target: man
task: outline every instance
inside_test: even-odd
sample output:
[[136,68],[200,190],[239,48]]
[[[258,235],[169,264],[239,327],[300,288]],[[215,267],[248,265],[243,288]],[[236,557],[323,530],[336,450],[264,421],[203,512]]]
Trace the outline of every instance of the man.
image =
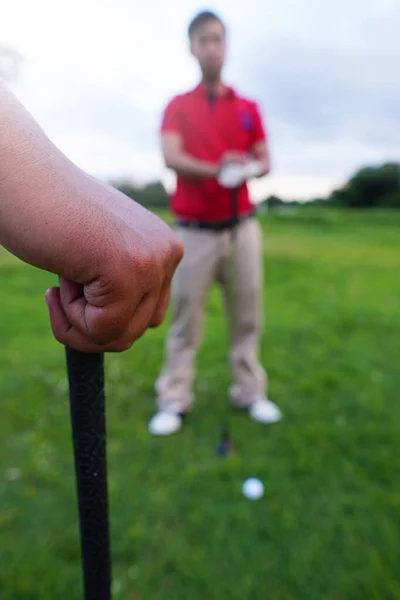
[[117,191],[97,181],[77,168],[56,148],[4,84],[0,83],[0,243],[24,261],[60,276],[60,287],[51,288],[46,295],[52,328],[57,341],[84,352],[124,351],[149,328],[157,326],[162,322],[169,300],[171,279],[182,256],[182,246],[170,229],[159,219]]
[[[205,296],[211,283],[217,280],[223,287],[230,322],[231,338],[231,361],[235,383],[230,390],[230,399],[237,406],[247,410],[254,420],[265,423],[277,422],[281,417],[280,411],[266,396],[266,373],[257,360],[259,335],[261,324],[262,261],[262,237],[245,183],[237,190],[238,218],[234,219],[232,213],[232,191],[220,186],[217,179],[222,166],[232,162],[242,163],[254,158],[261,163],[260,176],[266,175],[270,169],[267,144],[259,112],[256,103],[241,97],[221,80],[226,48],[225,26],[218,16],[210,12],[202,12],[194,18],[189,27],[190,52],[197,59],[202,75],[201,83],[192,91],[174,98],[167,107],[162,122],[162,145],[165,163],[177,173],[177,189],[172,202],[172,209],[176,218],[178,235],[184,246],[185,255],[173,281],[173,319],[166,346],[166,363],[156,383],[158,411],[149,424],[150,433],[157,435],[168,435],[180,429],[183,415],[191,410],[194,401],[192,388],[196,352],[201,338]],[[230,255],[234,252],[234,295],[230,296]],[[232,228],[235,228],[235,247],[231,248]]]

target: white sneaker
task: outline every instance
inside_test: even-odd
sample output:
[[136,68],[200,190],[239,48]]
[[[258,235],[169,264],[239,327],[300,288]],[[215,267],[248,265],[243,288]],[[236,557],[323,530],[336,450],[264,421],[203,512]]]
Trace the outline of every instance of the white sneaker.
[[165,436],[170,435],[180,430],[182,426],[183,420],[181,415],[170,410],[161,410],[155,414],[150,421],[148,427],[149,431],[152,435],[159,436]]
[[272,424],[280,421],[283,415],[275,403],[262,396],[257,398],[255,402],[249,407],[248,412],[250,417],[255,421],[261,423],[268,424]]

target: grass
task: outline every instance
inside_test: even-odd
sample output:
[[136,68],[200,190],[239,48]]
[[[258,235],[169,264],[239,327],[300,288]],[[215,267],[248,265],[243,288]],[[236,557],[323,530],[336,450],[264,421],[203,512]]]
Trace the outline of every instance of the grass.
[[[195,412],[183,432],[169,439],[150,439],[146,426],[153,410],[153,385],[162,361],[165,326],[148,334],[128,354],[107,356],[110,484],[115,598],[125,600],[394,600],[400,598],[400,397],[400,213],[347,213],[305,210],[262,216],[265,234],[266,322],[261,355],[270,375],[270,395],[284,411],[283,423],[269,427],[258,426],[236,412],[232,417],[236,455],[226,460],[215,457],[220,415],[230,377],[226,359],[226,330],[218,290],[212,290],[208,300],[206,334],[198,360],[197,399]],[[3,251],[0,255],[0,409],[0,600],[77,600],[81,598],[81,572],[66,382],[63,352],[50,335],[42,294],[54,277],[28,267]],[[249,476],[261,477],[265,485],[264,499],[252,504],[241,495],[242,481]]]

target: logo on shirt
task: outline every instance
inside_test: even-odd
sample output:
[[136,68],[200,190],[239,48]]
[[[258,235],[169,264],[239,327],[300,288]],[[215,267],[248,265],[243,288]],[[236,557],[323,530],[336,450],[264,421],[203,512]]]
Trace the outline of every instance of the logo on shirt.
[[252,120],[251,115],[247,112],[242,111],[240,115],[240,120],[242,128],[247,131],[251,131],[252,127]]

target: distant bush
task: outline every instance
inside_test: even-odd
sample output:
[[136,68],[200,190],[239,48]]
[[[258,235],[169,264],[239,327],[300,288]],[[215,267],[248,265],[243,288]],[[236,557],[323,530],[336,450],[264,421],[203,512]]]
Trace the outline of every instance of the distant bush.
[[396,164],[386,164],[380,167],[366,167],[358,171],[349,181],[344,190],[344,199],[347,206],[354,208],[372,208],[387,205],[400,208],[400,165]]
[[386,208],[399,208],[400,206],[400,192],[396,192],[398,193],[394,193],[386,195],[382,197],[380,202],[380,206]]
[[[356,172],[342,188],[334,190],[327,198],[318,198],[309,202],[285,201],[275,195],[271,195],[261,204],[271,210],[284,210],[288,208],[341,208],[368,209],[377,208],[400,209],[400,164],[394,163],[388,163],[377,167],[365,167]],[[141,186],[125,180],[111,182],[111,185],[147,208],[160,210],[168,208],[169,202],[169,195],[161,181],[153,181]]]
[[267,198],[266,203],[269,209],[278,208],[279,208],[285,205],[286,203],[278,197],[274,195],[272,195]]
[[298,206],[306,208],[314,207],[337,208],[353,208],[357,209],[364,208],[381,208],[400,209],[400,164],[396,163],[388,163],[375,167],[365,167],[356,172],[342,188],[334,190],[327,198],[320,198],[303,203],[282,201],[278,196],[270,196],[266,201],[269,208],[273,209],[294,206]]
[[110,183],[111,185],[126,195],[147,208],[152,209],[164,209],[168,207],[169,197],[162,182],[158,181],[151,182],[141,186],[137,186],[130,182],[126,181],[115,181]]

